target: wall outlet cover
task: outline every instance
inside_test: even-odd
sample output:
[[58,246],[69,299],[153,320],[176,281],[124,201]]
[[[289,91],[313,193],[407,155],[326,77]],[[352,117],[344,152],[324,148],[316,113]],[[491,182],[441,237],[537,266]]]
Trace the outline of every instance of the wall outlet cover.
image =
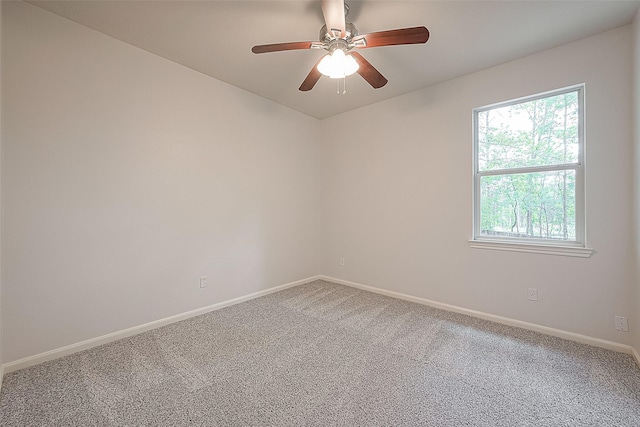
[[628,323],[628,319],[627,317],[619,316],[615,316],[615,326],[616,330],[626,332],[630,331],[629,330]]

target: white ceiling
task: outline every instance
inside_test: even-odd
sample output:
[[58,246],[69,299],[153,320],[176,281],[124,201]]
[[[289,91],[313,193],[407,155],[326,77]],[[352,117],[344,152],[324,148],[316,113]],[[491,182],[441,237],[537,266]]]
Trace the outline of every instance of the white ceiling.
[[347,1],[351,9],[347,20],[355,23],[360,33],[424,25],[430,30],[431,36],[427,44],[373,48],[359,51],[390,81],[384,88],[372,89],[358,74],[347,78],[347,94],[336,94],[336,81],[323,77],[311,92],[301,92],[297,89],[324,50],[278,52],[258,55],[251,53],[252,45],[294,41],[316,41],[323,22],[320,0],[286,1],[115,1],[86,0],[82,1],[28,1],[33,4],[130,44],[291,108],[320,119],[374,103],[620,26],[631,23],[640,1],[385,1],[379,0]]

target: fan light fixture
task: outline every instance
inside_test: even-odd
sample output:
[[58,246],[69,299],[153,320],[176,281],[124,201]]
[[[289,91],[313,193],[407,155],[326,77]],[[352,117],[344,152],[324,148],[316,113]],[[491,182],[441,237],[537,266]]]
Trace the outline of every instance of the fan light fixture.
[[320,73],[333,79],[342,78],[353,74],[358,70],[359,65],[353,57],[352,55],[345,55],[345,52],[339,48],[332,53],[325,56],[318,65],[317,68]]

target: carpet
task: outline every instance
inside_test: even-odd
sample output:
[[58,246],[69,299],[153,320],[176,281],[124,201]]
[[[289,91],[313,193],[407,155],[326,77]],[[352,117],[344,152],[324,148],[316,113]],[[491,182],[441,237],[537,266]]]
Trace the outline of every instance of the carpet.
[[640,371],[631,356],[323,281],[315,281],[6,375],[0,396],[0,426],[493,426],[640,426]]

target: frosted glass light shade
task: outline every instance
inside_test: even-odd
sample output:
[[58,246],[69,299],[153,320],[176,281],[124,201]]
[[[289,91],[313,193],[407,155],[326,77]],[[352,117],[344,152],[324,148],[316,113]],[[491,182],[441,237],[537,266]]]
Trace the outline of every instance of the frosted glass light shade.
[[351,55],[346,55],[342,49],[336,49],[333,53],[325,56],[318,65],[317,68],[319,72],[331,78],[343,78],[354,73],[358,70],[359,65]]

